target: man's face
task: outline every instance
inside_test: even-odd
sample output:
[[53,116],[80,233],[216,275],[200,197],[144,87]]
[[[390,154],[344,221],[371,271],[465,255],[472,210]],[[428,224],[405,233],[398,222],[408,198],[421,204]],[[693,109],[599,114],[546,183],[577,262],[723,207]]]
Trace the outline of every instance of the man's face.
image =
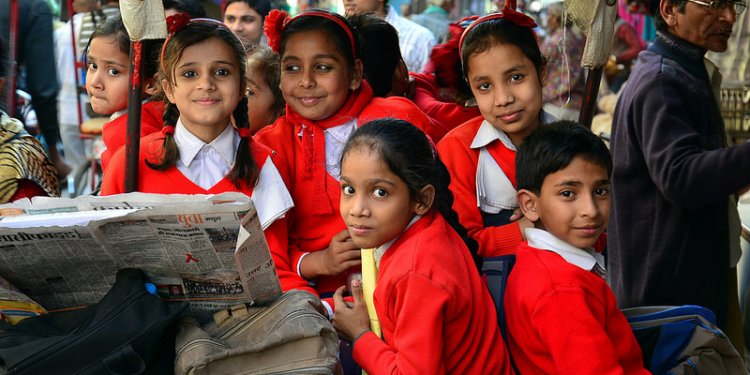
[[369,13],[373,12],[379,14],[384,11],[384,0],[344,0],[345,10],[347,15],[357,14],[364,13]]
[[[667,7],[671,7],[672,14],[664,18],[668,25],[668,30],[674,35],[684,40],[709,51],[718,52],[722,52],[726,51],[728,45],[728,41],[731,36],[733,26],[736,21],[736,15],[731,5],[729,6],[714,10],[706,6],[690,2],[684,3],[684,11],[681,12],[676,5],[668,4]],[[664,8],[662,8],[662,15],[664,15]]]

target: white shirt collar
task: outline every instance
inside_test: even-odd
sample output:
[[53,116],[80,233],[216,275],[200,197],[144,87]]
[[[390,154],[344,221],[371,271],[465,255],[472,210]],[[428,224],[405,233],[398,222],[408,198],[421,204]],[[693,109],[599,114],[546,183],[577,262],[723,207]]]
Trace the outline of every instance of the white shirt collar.
[[602,254],[598,253],[591,248],[585,249],[581,249],[561,240],[548,232],[544,230],[533,228],[526,228],[525,233],[529,246],[536,248],[554,252],[564,258],[567,262],[577,266],[587,271],[591,271],[596,263],[604,270],[604,258]]
[[174,139],[180,151],[180,159],[183,164],[188,167],[202,149],[207,146],[211,147],[216,150],[229,167],[234,164],[237,148],[239,144],[239,135],[235,132],[231,123],[227,125],[220,135],[208,144],[201,140],[187,129],[179,118],[175,130]]
[[[472,142],[470,148],[475,149],[484,147],[496,140],[500,140],[509,150],[517,151],[515,146],[507,135],[507,134],[491,125],[487,120],[484,120],[480,126]],[[555,117],[543,110],[540,110],[540,125],[548,124],[557,120]]]
[[471,144],[470,148],[475,149],[484,147],[496,140],[500,140],[508,149],[515,151],[517,149],[505,132],[496,128],[485,119],[480,126]]
[[386,22],[393,24],[392,23],[399,17],[395,10],[390,4],[386,4],[385,9],[386,14],[385,18]]

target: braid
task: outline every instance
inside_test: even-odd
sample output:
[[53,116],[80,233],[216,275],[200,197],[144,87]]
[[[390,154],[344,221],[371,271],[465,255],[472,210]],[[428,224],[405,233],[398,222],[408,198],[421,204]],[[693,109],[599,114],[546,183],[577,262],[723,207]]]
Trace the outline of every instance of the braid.
[[[179,156],[179,150],[172,134],[168,132],[164,135],[163,145],[159,154],[155,155],[155,159],[159,160],[156,164],[147,159],[146,162],[147,166],[155,170],[164,171],[174,166]],[[179,110],[175,104],[167,101],[163,115],[164,127],[170,126],[174,127],[180,115]]]
[[450,181],[450,175],[447,168],[436,153],[435,155],[436,169],[437,174],[435,187],[436,193],[434,206],[462,239],[469,250],[479,273],[481,273],[483,260],[478,254],[479,245],[477,241],[469,235],[466,229],[459,221],[458,214],[452,208],[454,200],[454,196],[448,188]]
[[[239,145],[235,159],[235,163],[229,174],[229,178],[233,181],[236,187],[240,188],[240,183],[243,179],[249,186],[254,186],[257,184],[259,173],[258,167],[250,149],[251,137],[241,136]],[[250,127],[247,106],[248,99],[244,94],[236,107],[233,113],[235,124],[238,129],[249,129]]]

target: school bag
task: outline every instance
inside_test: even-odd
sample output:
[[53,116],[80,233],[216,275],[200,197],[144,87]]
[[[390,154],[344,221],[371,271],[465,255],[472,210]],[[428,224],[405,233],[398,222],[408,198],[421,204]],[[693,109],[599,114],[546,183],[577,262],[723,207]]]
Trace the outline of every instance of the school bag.
[[299,290],[292,290],[285,293],[270,305],[263,307],[251,307],[241,304],[215,313],[212,321],[201,327],[193,318],[185,318],[180,322],[176,342],[175,374],[197,375],[202,374],[296,374],[323,375],[339,373],[340,369],[337,358],[339,339],[327,317],[327,313],[319,298],[308,292]]
[[115,283],[106,295],[96,304],[77,310],[54,312],[25,319],[14,326],[0,321],[0,374],[150,374],[162,374],[171,372],[174,358],[174,342],[176,322],[187,306],[185,302],[166,302],[146,289],[147,278],[143,270],[127,268],[117,272]]
[[655,375],[665,374],[674,375],[688,374],[695,375],[747,374],[742,358],[724,333],[715,326],[715,316],[711,310],[695,305],[684,305],[682,306],[655,306],[628,308],[622,310],[628,321],[642,350],[645,367]]
[[485,277],[488,289],[493,300],[496,309],[498,325],[500,329],[504,341],[507,342],[507,338],[504,307],[504,297],[507,281],[510,273],[515,263],[515,255],[511,255],[483,258],[482,272]]

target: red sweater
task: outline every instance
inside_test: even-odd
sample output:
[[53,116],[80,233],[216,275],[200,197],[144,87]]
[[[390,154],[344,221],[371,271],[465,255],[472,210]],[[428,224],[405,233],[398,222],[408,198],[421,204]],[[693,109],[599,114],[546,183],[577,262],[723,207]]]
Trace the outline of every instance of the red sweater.
[[[102,169],[105,170],[116,151],[126,143],[127,123],[127,113],[105,124],[102,129],[102,139],[106,147],[101,156]],[[163,126],[164,101],[148,101],[142,105],[140,137],[142,137],[160,131]]]
[[[482,216],[477,204],[477,196],[476,175],[480,149],[469,148],[484,118],[480,116],[461,125],[447,134],[437,146],[440,157],[446,166],[450,174],[451,180],[449,187],[454,196],[453,208],[459,216],[459,220],[469,233],[479,244],[479,254],[483,257],[497,256],[514,252],[522,240],[519,224],[516,222],[502,226],[485,228]],[[515,181],[515,151],[508,150],[504,155],[512,156],[512,160],[495,160],[504,164],[503,170],[511,170],[514,176],[508,176],[511,181]]]
[[[430,73],[409,73],[414,80],[415,86],[415,91],[413,99],[414,103],[430,117],[435,122],[442,125],[445,129],[449,130],[453,129],[463,123],[481,115],[477,106],[465,107],[453,102],[446,102],[441,100],[440,89],[437,84],[435,75]],[[441,139],[435,139],[436,142]]]
[[[333,236],[346,228],[339,211],[340,195],[340,183],[326,172],[325,155],[319,155],[325,148],[317,152],[308,148],[306,138],[311,131],[319,135],[319,142],[323,142],[323,131],[327,128],[343,124],[352,119],[360,126],[372,120],[387,117],[394,117],[408,121],[423,130],[430,128],[430,120],[414,104],[403,98],[374,98],[368,84],[363,83],[362,89],[351,95],[340,112],[327,119],[315,122],[303,119],[287,106],[286,115],[277,119],[275,123],[260,130],[255,136],[256,140],[274,150],[277,154],[274,161],[283,177],[289,176],[287,184],[295,204],[289,217],[289,247],[288,262],[296,273],[296,268],[302,255],[308,252],[323,250],[328,247]],[[337,276],[318,278],[316,288],[321,293],[334,292],[338,287],[345,285],[348,273]],[[358,268],[349,272],[359,272]]]
[[644,369],[640,348],[626,319],[619,309],[613,293],[605,281],[595,274],[569,263],[555,252],[533,248],[524,243],[520,245],[516,255],[516,263],[508,279],[504,303],[508,333],[508,345],[516,367],[523,374],[650,374]]
[[406,230],[384,254],[379,267],[377,284],[374,294],[374,303],[383,333],[383,341],[370,331],[355,342],[353,353],[354,359],[370,374],[512,374],[508,354],[497,325],[495,309],[491,298],[464,243],[441,215],[432,210]]
[[[154,133],[141,139],[141,145],[138,169],[138,183],[136,191],[148,193],[167,194],[217,194],[225,192],[242,192],[251,197],[254,188],[242,181],[238,189],[233,182],[226,177],[207,190],[197,185],[182,174],[175,165],[165,171],[158,171],[147,166],[145,162],[147,158],[152,162],[156,162],[152,157],[159,154],[164,139],[162,133]],[[314,292],[309,286],[307,282],[300,277],[288,262],[287,249],[287,218],[279,218],[263,231],[267,241],[284,291],[292,289],[303,289]],[[110,168],[105,171],[102,184],[101,195],[108,195],[124,193],[125,148],[120,148],[112,158]],[[258,166],[258,170],[262,169],[271,152],[268,148],[253,141],[251,145],[252,155]]]

